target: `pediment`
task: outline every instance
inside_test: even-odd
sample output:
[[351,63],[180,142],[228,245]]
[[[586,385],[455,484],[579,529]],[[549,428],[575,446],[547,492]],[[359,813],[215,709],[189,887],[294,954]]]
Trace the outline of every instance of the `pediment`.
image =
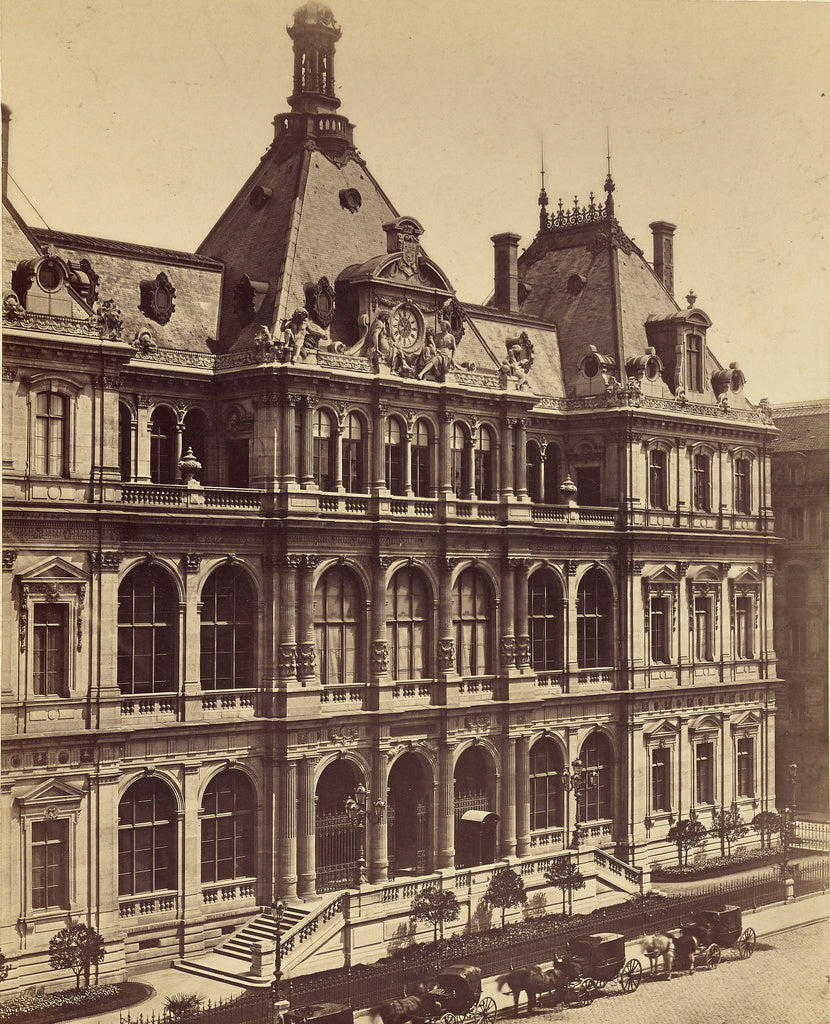
[[736,584],[760,586],[761,580],[758,574],[751,568],[748,568],[738,573],[733,579]]
[[760,727],[761,723],[761,719],[758,713],[753,710],[748,710],[739,715],[731,724],[733,731],[737,730],[754,729]]
[[43,581],[52,581],[82,583],[88,582],[89,578],[88,574],[60,557],[53,557],[32,567],[24,572],[18,575],[18,579],[24,583]]
[[720,732],[721,726],[719,719],[714,714],[706,714],[695,717],[689,721],[689,730],[698,733],[707,732]]
[[86,795],[85,790],[61,779],[51,779],[43,782],[28,786],[18,786],[13,792],[14,799],[19,806],[27,811],[39,810],[43,808],[54,806],[66,809],[78,807]]
[[679,580],[676,571],[667,565],[659,567],[649,574],[645,579],[649,584],[656,583],[675,583]]
[[679,732],[679,730],[675,723],[668,719],[663,719],[656,722],[650,723],[644,726],[644,733],[650,740],[663,739],[667,740],[676,738]]

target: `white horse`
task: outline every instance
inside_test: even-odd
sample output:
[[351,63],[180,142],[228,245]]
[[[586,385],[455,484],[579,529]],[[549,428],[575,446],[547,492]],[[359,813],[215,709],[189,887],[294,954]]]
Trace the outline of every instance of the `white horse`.
[[690,935],[669,935],[662,933],[654,933],[650,935],[644,935],[637,941],[640,947],[641,954],[647,957],[650,962],[652,976],[656,975],[658,962],[662,958],[667,974],[667,980],[671,980],[676,957],[682,962],[688,961],[690,972],[694,974],[695,966],[695,955],[698,944],[694,936]]

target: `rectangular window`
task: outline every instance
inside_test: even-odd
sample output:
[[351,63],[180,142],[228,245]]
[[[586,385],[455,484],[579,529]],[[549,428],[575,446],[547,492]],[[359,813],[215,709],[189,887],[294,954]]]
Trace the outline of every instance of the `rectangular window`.
[[713,660],[711,601],[709,597],[697,595],[694,599],[694,648],[695,660],[699,662],[708,662]]
[[713,772],[713,746],[711,742],[697,744],[695,758],[696,800],[697,804],[714,804]]
[[737,744],[737,782],[738,796],[745,797],[754,797],[754,740],[750,738],[740,738]]
[[685,384],[687,389],[695,391],[702,391],[703,365],[703,336],[690,334],[686,338],[687,364],[687,378]]
[[582,506],[597,506],[601,504],[601,483],[599,466],[582,466],[576,468],[577,503]]
[[664,510],[668,508],[667,479],[667,456],[664,451],[656,449],[649,453],[649,499],[651,507]]
[[32,683],[33,694],[44,696],[65,696],[67,691],[67,675],[66,671],[68,636],[68,606],[64,604],[47,604],[39,603],[34,606],[33,640]]
[[226,448],[228,463],[228,486],[234,488],[250,488],[249,459],[249,438],[228,440]]
[[748,595],[737,595],[735,601],[735,631],[736,657],[740,659],[751,659],[753,655],[753,635],[752,631],[753,619],[752,597]]
[[51,908],[68,908],[68,822],[64,820],[47,820],[32,822],[32,909],[37,910],[45,910]]
[[750,475],[751,465],[749,459],[740,458],[735,461],[734,480],[734,505],[736,513],[749,514],[751,510],[750,485],[751,479]]
[[35,441],[35,469],[37,473],[52,476],[66,476],[66,447],[68,435],[66,417],[67,400],[64,396],[47,391],[37,394]]
[[695,454],[693,464],[693,505],[695,510],[707,512],[711,511],[711,475],[710,470],[711,464],[710,457],[705,454]]
[[343,438],[342,445],[342,473],[344,488],[349,493],[362,493],[364,489],[362,451],[361,441]]
[[800,541],[804,539],[804,508],[791,508],[788,512],[788,534],[791,539]]
[[668,663],[670,659],[669,632],[670,614],[670,605],[668,597],[651,598],[650,607],[650,639],[651,659],[652,663]]
[[667,811],[671,810],[670,791],[670,751],[664,748],[659,748],[651,751],[652,785],[652,811]]
[[411,479],[413,491],[416,497],[428,497],[430,493],[429,466],[429,448],[413,443],[411,447]]

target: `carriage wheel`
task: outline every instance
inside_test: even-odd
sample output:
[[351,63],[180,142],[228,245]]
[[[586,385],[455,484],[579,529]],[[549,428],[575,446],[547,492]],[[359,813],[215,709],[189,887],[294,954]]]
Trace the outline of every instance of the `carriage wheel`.
[[634,958],[625,963],[620,972],[618,979],[624,993],[635,992],[640,983],[642,974],[642,967],[640,962]]
[[496,1018],[497,1008],[495,1000],[489,996],[481,999],[475,1008],[476,1017],[479,1024],[493,1024]]
[[704,962],[707,969],[716,969],[721,959],[721,948],[716,944],[714,943],[707,947],[704,954]]
[[451,1013],[444,1013],[440,1019],[440,1024],[457,1024],[455,1015]]
[[752,954],[754,950],[756,942],[756,934],[752,928],[746,928],[737,941],[738,952],[741,959],[748,959]]
[[581,978],[574,982],[569,987],[567,1000],[570,1005],[586,1006],[591,1004],[596,996],[598,991],[602,986],[592,979],[586,978]]

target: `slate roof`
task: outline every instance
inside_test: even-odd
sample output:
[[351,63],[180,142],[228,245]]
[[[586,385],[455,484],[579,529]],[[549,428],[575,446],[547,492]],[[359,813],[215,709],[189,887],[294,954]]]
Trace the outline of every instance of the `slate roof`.
[[823,399],[813,401],[784,405],[773,405],[772,410],[774,424],[781,432],[772,445],[774,452],[802,451],[827,451],[830,447],[830,401]]

